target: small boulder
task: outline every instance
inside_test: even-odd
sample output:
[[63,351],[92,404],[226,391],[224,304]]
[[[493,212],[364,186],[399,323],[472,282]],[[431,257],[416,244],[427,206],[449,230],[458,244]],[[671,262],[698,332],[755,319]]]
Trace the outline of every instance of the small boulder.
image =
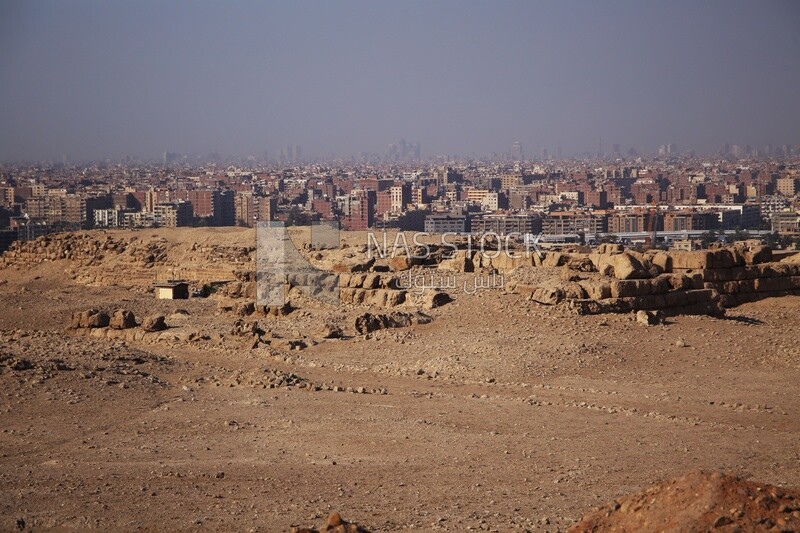
[[235,311],[238,316],[249,316],[255,312],[255,304],[252,302],[241,302],[236,304]]
[[452,298],[445,292],[435,290],[426,291],[425,295],[424,306],[427,309],[431,309],[442,306],[452,301]]
[[100,328],[107,327],[110,322],[110,317],[108,313],[104,311],[99,311],[95,314],[90,316],[88,322],[88,328]]
[[132,328],[136,326],[136,319],[134,313],[128,310],[122,309],[118,309],[110,318],[109,326],[110,328],[119,330]]
[[294,309],[290,302],[286,302],[281,305],[275,305],[261,306],[256,310],[265,315],[276,317],[285,316],[291,313]]
[[110,318],[106,312],[95,309],[89,309],[85,311],[73,313],[70,325],[73,329],[80,328],[95,328],[108,326]]
[[145,318],[142,323],[141,327],[144,331],[149,332],[156,332],[166,330],[168,327],[165,321],[165,317],[162,315],[152,315]]
[[636,318],[637,322],[646,326],[656,325],[663,323],[664,317],[663,312],[659,311],[655,311],[639,310],[636,314]]
[[565,297],[563,288],[559,286],[551,284],[546,284],[538,287],[531,294],[530,299],[536,302],[547,305],[554,305],[562,301]]
[[383,315],[374,315],[370,313],[365,313],[365,314],[358,316],[355,321],[355,329],[360,334],[366,334],[381,329],[385,327],[384,320],[381,319],[385,316]]
[[327,518],[325,526],[318,530],[312,528],[294,527],[290,529],[290,533],[369,533],[368,530],[358,524],[343,520],[339,513],[333,511]]
[[342,329],[338,326],[334,324],[325,324],[320,330],[318,334],[319,337],[328,339],[341,338],[343,337],[343,333]]
[[257,321],[250,322],[246,322],[242,319],[237,319],[234,323],[231,330],[231,334],[235,336],[241,336],[248,337],[264,335],[266,332],[260,326]]
[[397,272],[398,271],[404,271],[409,269],[413,266],[414,262],[410,257],[403,255],[398,255],[388,259],[388,265],[391,271]]

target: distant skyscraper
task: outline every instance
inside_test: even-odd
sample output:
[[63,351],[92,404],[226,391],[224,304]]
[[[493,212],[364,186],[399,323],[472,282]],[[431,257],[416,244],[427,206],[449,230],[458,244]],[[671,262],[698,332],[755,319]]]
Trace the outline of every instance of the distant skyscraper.
[[618,143],[614,143],[613,146],[613,152],[615,155],[619,155],[621,153],[620,148],[620,144]]
[[291,145],[286,145],[281,149],[280,160],[280,164],[291,164],[294,160],[294,147]]
[[546,161],[549,159],[549,153],[547,148],[545,147],[543,148],[542,149],[542,158],[545,162]]
[[387,151],[388,160],[393,161],[400,161],[421,160],[421,147],[420,142],[410,143],[402,139],[396,144],[390,144]]
[[512,154],[512,160],[517,161],[523,161],[523,153],[521,144],[519,141],[515,141],[512,145],[511,156]]
[[291,164],[296,163],[301,161],[302,157],[301,147],[298,145],[287,145],[281,149],[280,158],[280,164]]

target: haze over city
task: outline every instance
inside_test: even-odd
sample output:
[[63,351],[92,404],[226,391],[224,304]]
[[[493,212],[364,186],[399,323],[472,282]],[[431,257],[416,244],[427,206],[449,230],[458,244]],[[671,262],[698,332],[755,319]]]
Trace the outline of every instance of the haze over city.
[[562,148],[564,155],[598,152],[600,138],[606,151],[614,144],[651,153],[667,142],[703,153],[717,151],[722,143],[760,146],[800,142],[800,107],[796,98],[800,79],[800,5],[796,2],[664,2],[646,5],[635,2],[239,2],[105,2],[84,0],[72,2],[0,2],[0,156],[3,160],[125,157],[160,158],[162,153],[276,156],[283,145],[301,145],[306,158],[346,157],[361,152],[382,153],[401,139],[420,143],[423,157],[439,154],[470,156],[508,152],[514,140],[521,143],[527,156]]

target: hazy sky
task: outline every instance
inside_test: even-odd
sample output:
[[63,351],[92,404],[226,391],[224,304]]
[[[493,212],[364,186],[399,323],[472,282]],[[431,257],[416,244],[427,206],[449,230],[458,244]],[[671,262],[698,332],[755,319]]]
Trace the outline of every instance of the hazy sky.
[[163,152],[276,155],[284,144],[300,144],[305,154],[319,156],[385,151],[392,141],[420,141],[424,156],[441,153],[470,155],[509,151],[513,141],[520,140],[527,156],[562,145],[564,152],[595,151],[600,135],[606,149],[616,142],[650,151],[662,143],[675,142],[680,149],[716,150],[722,142],[758,146],[800,142],[800,1],[501,1],[335,1],[241,2],[108,0],[0,1],[0,158],[159,156]]

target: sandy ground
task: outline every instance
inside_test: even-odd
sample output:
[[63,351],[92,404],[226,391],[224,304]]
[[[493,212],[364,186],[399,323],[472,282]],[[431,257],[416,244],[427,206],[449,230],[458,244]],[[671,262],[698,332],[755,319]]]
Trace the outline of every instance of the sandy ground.
[[[695,468],[720,470],[780,486],[800,486],[800,351],[795,337],[800,328],[800,296],[768,300],[733,309],[726,319],[684,316],[647,328],[626,315],[578,317],[564,308],[539,305],[499,291],[457,296],[454,302],[431,312],[432,324],[378,332],[370,337],[322,340],[304,350],[281,353],[265,348],[252,349],[215,336],[229,329],[236,316],[216,314],[212,300],[154,301],[152,296],[69,284],[57,262],[22,271],[0,270],[0,408],[0,530],[14,530],[21,519],[26,527],[119,530],[225,530],[286,531],[290,526],[319,524],[331,509],[375,531],[419,530],[564,531],[595,506]],[[112,309],[121,305],[143,314],[187,309],[191,327],[214,334],[205,342],[144,343],[85,338],[65,329],[72,312],[92,306]],[[265,370],[295,373],[312,383],[387,391],[384,395],[292,388],[251,386]],[[264,329],[314,337],[320,313],[301,309],[283,318],[258,318]],[[348,313],[329,310],[325,313],[349,320]]]

